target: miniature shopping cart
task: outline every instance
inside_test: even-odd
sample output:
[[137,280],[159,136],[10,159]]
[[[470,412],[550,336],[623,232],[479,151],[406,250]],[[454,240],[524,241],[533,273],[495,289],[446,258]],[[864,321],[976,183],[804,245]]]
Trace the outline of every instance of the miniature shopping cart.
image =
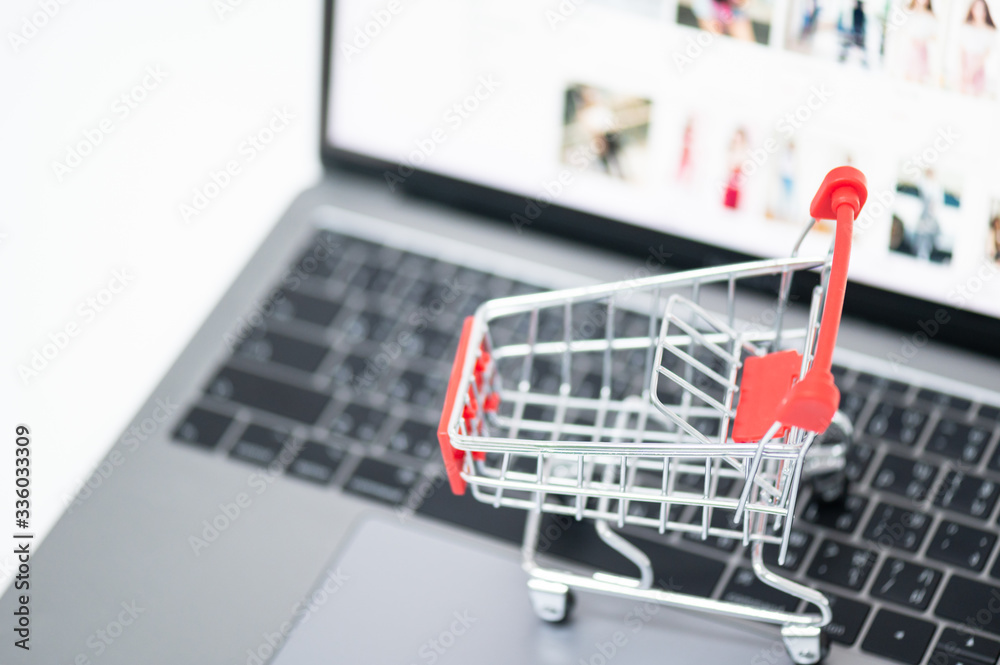
[[[832,617],[825,595],[770,571],[762,561],[766,543],[779,548],[779,565],[785,560],[800,481],[807,476],[828,478],[844,468],[845,443],[812,445],[838,418],[839,395],[830,370],[844,297],[853,223],[867,196],[864,175],[851,167],[841,167],[828,174],[811,205],[812,218],[837,220],[832,251],[817,258],[798,258],[799,239],[791,258],[760,261],[489,301],[465,322],[441,420],[439,438],[452,491],[461,495],[469,486],[477,501],[529,511],[522,552],[532,604],[542,619],[561,622],[568,614],[571,588],[778,624],[791,657],[797,663],[817,663],[825,652],[821,629]],[[762,583],[807,601],[818,612],[798,613],[691,595],[655,586],[650,559],[625,536],[645,530],[683,532],[701,538],[734,538],[751,547],[752,569]],[[544,516],[551,520],[594,520],[598,536],[639,568],[639,577],[625,577],[601,571],[588,575],[543,567],[535,561]],[[793,281],[809,271],[820,272],[805,327],[783,329]],[[778,301],[768,310],[742,308],[740,284],[772,281]]]

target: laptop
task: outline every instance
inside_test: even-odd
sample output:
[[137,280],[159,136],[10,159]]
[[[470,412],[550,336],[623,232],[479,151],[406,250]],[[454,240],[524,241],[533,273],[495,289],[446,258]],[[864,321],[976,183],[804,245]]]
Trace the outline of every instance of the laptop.
[[[868,176],[869,201],[857,222],[847,307],[834,366],[843,411],[853,424],[844,495],[833,500],[803,485],[783,566],[768,545],[765,562],[782,575],[821,591],[832,603],[827,663],[988,664],[1000,658],[1000,557],[996,541],[1000,482],[1000,286],[998,257],[994,70],[965,52],[992,5],[934,3],[934,10],[860,2],[845,8],[789,2],[706,3],[596,0],[558,3],[431,0],[413,3],[336,0],[326,7],[321,150],[325,179],[297,197],[107,456],[117,470],[95,490],[77,498],[30,561],[30,592],[13,584],[1,599],[8,626],[3,663],[443,663],[787,663],[788,655],[775,627],[616,597],[579,593],[566,622],[545,622],[533,612],[519,553],[527,514],[450,492],[438,448],[437,425],[463,320],[485,300],[789,254],[808,222],[808,200],[830,167],[850,163]],[[730,538],[633,528],[624,534],[650,558],[660,587],[769,610],[805,611],[796,600],[758,582],[742,544]],[[634,577],[634,566],[605,545],[587,521],[551,519],[539,527],[538,555],[552,566]],[[741,293],[740,320],[757,327],[773,324],[774,282],[761,280]],[[834,230],[821,224],[804,240],[802,255],[825,254]],[[789,321],[805,321],[811,279],[794,284]],[[619,391],[638,391],[647,378],[626,363],[613,368]],[[24,606],[31,612],[30,650],[15,647]],[[727,289],[705,289],[704,307],[725,306]],[[580,367],[572,381],[593,381],[594,368]],[[534,381],[561,381],[539,366]]]

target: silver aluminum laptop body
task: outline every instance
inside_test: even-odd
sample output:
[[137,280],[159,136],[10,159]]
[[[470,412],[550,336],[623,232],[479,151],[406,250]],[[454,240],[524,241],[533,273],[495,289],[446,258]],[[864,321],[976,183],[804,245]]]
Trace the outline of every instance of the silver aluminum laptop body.
[[[139,425],[165,404],[178,406],[141,446],[119,441],[109,454],[124,460],[97,490],[73,503],[32,560],[32,635],[30,652],[15,648],[8,628],[0,650],[2,663],[135,665],[186,663],[245,664],[369,663],[378,664],[490,663],[585,664],[618,663],[787,663],[778,633],[761,626],[721,621],[616,599],[581,597],[572,620],[564,625],[545,625],[531,612],[516,547],[414,514],[227,459],[224,445],[208,452],[172,441],[172,431],[231,351],[230,344],[250,312],[265,305],[269,293],[320,227],[494,273],[556,287],[629,277],[643,261],[494,223],[448,207],[390,195],[381,179],[335,172],[296,199],[128,427]],[[893,376],[993,404],[1000,400],[1000,361],[930,343]],[[899,334],[849,319],[842,329],[840,362],[870,371],[885,369],[885,356],[899,350]],[[887,661],[835,644],[828,663],[849,665]],[[9,588],[0,603],[0,613],[10,625],[18,600],[18,591]],[[294,433],[297,439],[325,436],[302,424]]]
[[[112,449],[127,459],[102,486],[63,517],[32,561],[34,631],[30,653],[3,644],[5,663],[261,663],[287,642],[279,663],[474,663],[598,663],[614,650],[614,662],[786,662],[778,636],[765,628],[713,621],[667,609],[632,607],[627,601],[585,598],[569,625],[552,627],[539,621],[529,607],[516,549],[434,522],[279,475],[272,477],[231,462],[221,453],[206,454],[170,441],[171,422],[134,450],[120,442]],[[318,224],[457,260],[470,256],[501,274],[519,275],[525,270],[554,286],[620,277],[635,269],[633,261],[562,241],[524,236],[439,206],[389,197],[378,182],[338,174],[298,197],[132,423],[139,424],[162,402],[188,404],[229,351],[224,337],[283,271]],[[997,389],[1000,366],[995,361],[932,345],[912,361],[923,382],[947,388],[968,384],[966,392]],[[876,356],[892,350],[899,336],[851,320],[844,326],[842,346]],[[196,555],[190,540],[205,535],[205,525],[263,482],[267,487]],[[835,646],[829,663],[884,662]],[[8,589],[1,614],[11,617],[17,594]],[[439,653],[429,641],[442,636],[456,647]],[[568,269],[586,264],[592,273],[584,278]],[[877,360],[843,354],[866,368]],[[301,637],[288,638],[294,623],[302,620]]]

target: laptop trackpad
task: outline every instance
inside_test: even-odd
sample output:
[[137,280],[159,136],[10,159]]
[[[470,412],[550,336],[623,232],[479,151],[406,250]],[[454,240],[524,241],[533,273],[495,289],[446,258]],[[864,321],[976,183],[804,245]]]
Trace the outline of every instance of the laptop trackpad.
[[758,662],[774,664],[789,662],[776,629],[742,627],[635,601],[580,593],[569,622],[558,625],[548,624],[535,616],[527,594],[526,577],[515,558],[409,526],[373,519],[360,526],[317,587],[311,606],[298,613],[300,621],[273,662],[277,665],[327,665],[331,663],[379,663],[401,665],[495,664],[586,665],[664,662],[715,665]]

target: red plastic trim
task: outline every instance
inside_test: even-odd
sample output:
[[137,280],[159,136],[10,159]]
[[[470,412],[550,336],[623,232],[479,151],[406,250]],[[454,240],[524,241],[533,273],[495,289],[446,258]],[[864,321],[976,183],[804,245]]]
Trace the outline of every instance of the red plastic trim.
[[860,171],[851,167],[840,167],[834,169],[826,176],[810,206],[811,215],[819,219],[836,219],[834,250],[815,354],[811,367],[806,376],[793,386],[779,410],[779,420],[783,423],[818,433],[825,432],[839,405],[840,395],[831,374],[832,360],[840,325],[847,282],[854,222],[867,198],[866,178]]
[[438,438],[450,486],[453,493],[457,495],[464,495],[467,483],[461,478],[461,467],[464,451],[456,449],[452,446],[448,434],[448,424],[457,396],[458,389],[462,376],[463,364],[465,359],[473,324],[473,317],[469,316],[465,319],[450,377],[444,405],[438,429]]
[[[752,356],[745,361],[740,386],[740,397],[732,433],[733,442],[748,443],[760,441],[778,418],[778,410],[798,376],[802,366],[802,356],[797,350],[789,349],[768,354],[762,357]],[[776,433],[776,437],[784,436],[790,428],[786,426]]]

